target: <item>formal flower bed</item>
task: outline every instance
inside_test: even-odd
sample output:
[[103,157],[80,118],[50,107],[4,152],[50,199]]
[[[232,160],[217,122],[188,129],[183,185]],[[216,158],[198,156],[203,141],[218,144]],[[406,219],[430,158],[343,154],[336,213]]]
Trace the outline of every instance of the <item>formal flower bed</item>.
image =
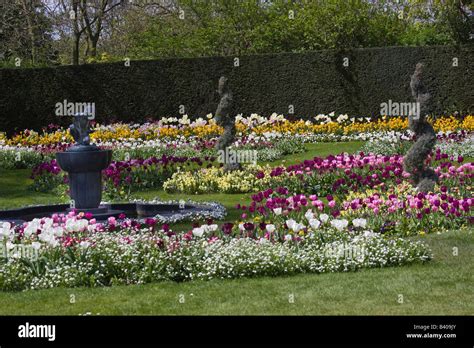
[[[104,286],[116,284],[138,284],[164,280],[180,281],[197,279],[232,278],[260,276],[274,276],[286,274],[352,271],[362,268],[395,266],[415,262],[423,262],[431,259],[431,252],[424,244],[399,238],[388,238],[367,229],[358,220],[353,220],[351,229],[342,228],[338,220],[327,220],[321,224],[316,224],[312,221],[292,229],[305,231],[304,235],[288,238],[285,231],[274,225],[261,225],[258,231],[248,223],[240,225],[224,224],[221,229],[211,222],[180,234],[175,233],[166,225],[159,226],[154,218],[143,222],[126,219],[119,221],[112,218],[105,224],[99,223],[81,214],[76,216],[72,213],[67,216],[55,215],[51,218],[37,219],[16,227],[4,222],[0,227],[0,237],[5,249],[11,251],[9,259],[0,260],[0,290],[15,290],[83,286]],[[28,259],[14,253],[19,244],[28,246],[37,251],[38,258]],[[286,235],[282,238],[273,238],[277,235]]]
[[[218,157],[219,153],[215,147],[217,137],[205,139],[194,136],[187,138],[183,136],[175,139],[156,139],[152,140],[132,139],[125,139],[102,142],[98,144],[101,149],[113,149],[113,161],[128,161],[132,159],[146,159],[152,157],[172,156],[177,157]],[[264,135],[239,136],[229,150],[236,151],[253,151],[256,156],[255,161],[274,161],[286,155],[305,152],[304,144],[308,139],[302,136],[290,136],[277,133],[269,133]],[[11,169],[33,168],[44,162],[54,160],[56,151],[64,151],[72,145],[70,142],[58,145],[44,145],[24,146],[0,145],[0,164],[2,168]]]
[[[336,115],[332,113],[328,115],[319,115],[311,119],[291,121],[281,115],[273,114],[267,118],[254,114],[247,117],[237,116],[236,121],[238,136],[273,134],[307,135],[316,134],[335,134],[344,135],[388,131],[405,131],[408,127],[407,117],[385,117],[374,119],[368,117],[350,118],[346,115]],[[127,142],[137,140],[146,141],[164,139],[169,140],[196,137],[200,139],[215,138],[223,132],[222,128],[216,124],[211,113],[207,119],[198,118],[197,120],[191,121],[186,114],[180,118],[163,118],[157,122],[141,124],[125,124],[119,123],[106,126],[96,124],[91,135],[92,141],[98,144],[120,142]],[[72,138],[67,129],[52,125],[41,132],[26,130],[10,138],[0,137],[0,145],[19,146],[37,146],[46,151],[51,147],[63,146],[72,143]],[[460,119],[454,116],[438,118],[432,121],[435,130],[445,132],[463,130],[474,131],[474,116],[469,115]]]
[[175,172],[170,179],[166,180],[163,185],[163,189],[167,192],[172,193],[186,193],[191,194],[214,193],[220,192],[223,193],[241,193],[254,192],[261,188],[268,186],[271,181],[269,175],[263,176],[266,178],[257,179],[263,172],[269,174],[272,168],[268,166],[264,167],[253,165],[244,165],[242,169],[229,172],[224,171],[224,169],[215,167],[194,171]]
[[[214,157],[193,158],[166,156],[159,158],[153,157],[143,160],[115,161],[103,172],[105,182],[104,189],[106,199],[111,200],[127,199],[134,192],[149,188],[162,189],[170,193],[202,194],[207,193],[249,193],[261,191],[269,187],[286,186],[291,192],[324,195],[344,195],[350,192],[364,192],[369,189],[375,189],[379,192],[385,192],[390,188],[400,184],[405,180],[409,180],[410,175],[403,171],[403,156],[399,155],[386,156],[361,153],[356,155],[341,154],[336,156],[332,155],[325,158],[316,157],[311,160],[307,160],[295,165],[274,167],[254,165],[243,165],[240,170],[226,172]],[[450,156],[438,150],[430,160],[430,164],[440,176],[440,184],[452,187],[458,187],[463,198],[472,196],[472,178],[474,174],[474,164],[465,162],[463,156]],[[58,193],[65,195],[67,187],[67,176],[60,169],[54,160],[40,164],[33,171],[33,190],[47,192],[54,190]]]
[[[349,221],[355,221],[358,226],[370,229],[376,233],[385,234],[407,235],[422,234],[466,227],[474,222],[471,215],[474,205],[474,198],[461,196],[454,188],[450,193],[447,187],[441,186],[438,192],[428,194],[417,192],[407,182],[388,189],[385,193],[375,190],[368,190],[362,193],[350,193],[339,198],[331,195],[320,197],[316,195],[292,194],[286,187],[280,187],[274,191],[270,188],[253,195],[251,203],[247,206],[237,206],[242,212],[242,219],[251,223],[255,221],[263,221],[273,224],[278,230],[289,234],[293,239],[307,234],[305,222],[313,226],[318,226],[334,218],[330,223],[337,228],[350,228]],[[277,238],[282,239],[283,235],[279,234]]]

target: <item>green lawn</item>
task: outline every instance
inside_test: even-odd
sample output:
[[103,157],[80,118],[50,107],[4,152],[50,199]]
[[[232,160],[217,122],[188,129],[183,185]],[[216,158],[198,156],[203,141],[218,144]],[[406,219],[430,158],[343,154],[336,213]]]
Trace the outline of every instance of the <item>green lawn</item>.
[[[428,242],[434,253],[434,260],[424,265],[418,264],[403,267],[365,270],[353,273],[309,274],[285,277],[228,280],[196,281],[185,283],[164,282],[144,285],[118,286],[103,288],[54,289],[13,293],[0,292],[0,315],[21,315],[44,314],[50,315],[107,314],[175,315],[212,314],[299,314],[318,315],[358,314],[362,315],[375,314],[474,314],[474,261],[474,229],[447,232],[417,238]],[[0,209],[29,204],[57,202],[58,198],[52,195],[34,193],[27,190],[29,172],[25,170],[0,171]],[[138,192],[137,197],[146,198],[177,199],[212,200],[222,202],[228,209],[228,220],[236,219],[239,213],[233,207],[237,202],[245,203],[249,202],[249,194],[226,195],[222,194],[213,194],[193,196],[185,195],[170,195],[160,191]],[[285,164],[295,163],[307,158],[335,153],[358,151],[362,142],[310,144],[306,153],[285,157]],[[453,248],[457,248],[458,256],[453,255]],[[188,227],[186,223],[174,227]],[[73,295],[76,303],[69,303]],[[399,303],[400,295],[403,296],[403,303]]]
[[311,144],[307,144],[305,145],[307,152],[290,155],[278,160],[271,162],[264,162],[264,164],[267,163],[273,166],[284,165],[290,165],[299,163],[306,159],[311,159],[316,156],[321,157],[325,157],[331,154],[339,154],[344,152],[351,153],[355,153],[361,148],[364,143],[363,141],[352,141],[348,142],[321,143]]

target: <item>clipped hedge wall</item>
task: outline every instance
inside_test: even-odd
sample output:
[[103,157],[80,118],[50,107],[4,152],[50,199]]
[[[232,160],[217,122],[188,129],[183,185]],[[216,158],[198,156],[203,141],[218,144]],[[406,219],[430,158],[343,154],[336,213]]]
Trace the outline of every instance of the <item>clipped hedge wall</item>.
[[[70,102],[95,102],[98,121],[133,121],[140,122],[150,118],[179,115],[179,106],[184,104],[186,113],[190,116],[201,116],[215,111],[218,99],[216,91],[218,78],[223,74],[229,77],[236,105],[236,113],[258,113],[265,115],[276,112],[288,115],[289,105],[294,105],[295,117],[309,117],[333,111],[358,116],[379,115],[380,104],[389,100],[400,102],[412,101],[409,85],[410,77],[417,62],[421,61],[425,63],[431,89],[440,113],[447,113],[455,111],[474,112],[473,71],[474,46],[451,47],[445,46],[427,47],[396,47],[357,49],[345,51],[328,50],[311,52],[248,56],[240,57],[240,67],[234,67],[234,57],[217,57],[190,59],[172,59],[148,61],[131,61],[129,68],[122,62],[117,63],[33,69],[0,69],[0,129],[9,133],[26,128],[38,129],[50,123],[70,124],[70,119],[59,118],[54,114],[55,104],[65,99]],[[342,66],[344,57],[349,58],[349,67]],[[453,68],[453,58],[458,58],[458,66]]]

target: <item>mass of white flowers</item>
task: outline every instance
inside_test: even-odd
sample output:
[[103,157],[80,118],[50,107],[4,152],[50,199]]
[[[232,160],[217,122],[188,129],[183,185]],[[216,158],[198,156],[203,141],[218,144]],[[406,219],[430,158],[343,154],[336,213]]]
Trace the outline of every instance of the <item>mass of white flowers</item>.
[[436,148],[440,149],[442,153],[446,153],[450,155],[468,157],[474,157],[474,134],[473,134],[458,142],[454,141],[450,141],[444,142],[437,144]]
[[[367,141],[361,149],[363,152],[368,153],[388,155],[399,154],[405,154],[412,145],[411,139],[414,134],[410,131],[400,132],[390,131],[382,132],[362,133],[357,135],[352,135],[352,137]],[[454,139],[449,139],[436,142],[435,151],[438,149],[443,153],[455,156],[474,157],[474,135],[472,134],[461,141]],[[449,135],[449,132],[441,132],[441,131],[436,134],[440,137]]]
[[[89,222],[85,219],[73,218],[69,224],[66,220],[64,231],[44,219],[39,226],[37,221],[30,223],[32,227],[37,227],[41,232],[30,237],[33,248],[40,251],[41,257],[36,260],[27,260],[19,258],[10,258],[0,262],[0,290],[17,290],[59,287],[94,286],[106,286],[114,284],[139,284],[164,280],[184,281],[184,280],[286,275],[298,273],[311,273],[353,271],[366,267],[385,267],[425,261],[431,259],[431,252],[425,244],[400,238],[389,238],[369,230],[347,231],[348,220],[334,219],[324,225],[312,216],[308,224],[312,232],[297,241],[288,233],[282,242],[271,241],[265,238],[234,237],[226,236],[216,237],[215,232],[219,229],[216,224],[202,225],[185,234],[172,234],[146,227],[137,230],[131,227],[113,231],[94,231],[98,225]],[[12,230],[10,224],[2,224],[0,232],[4,243],[12,244]],[[72,244],[64,245],[63,233],[82,236],[82,240]],[[305,227],[303,223],[288,219],[289,231],[298,231]],[[268,224],[265,230],[270,233],[275,232],[275,225]],[[360,219],[351,224],[363,227],[364,222]],[[324,215],[321,220],[326,220]]]

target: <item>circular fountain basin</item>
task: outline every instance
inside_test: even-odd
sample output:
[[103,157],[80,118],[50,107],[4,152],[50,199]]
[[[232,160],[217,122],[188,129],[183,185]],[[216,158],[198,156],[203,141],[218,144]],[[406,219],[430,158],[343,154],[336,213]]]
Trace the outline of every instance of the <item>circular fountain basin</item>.
[[[135,218],[139,219],[146,218],[155,218],[163,222],[177,222],[195,217],[210,218],[223,218],[225,215],[225,208],[221,205],[217,203],[191,203],[187,202],[183,204],[163,202],[161,203],[136,202],[132,203],[121,203],[103,204],[98,208],[89,210],[85,209],[79,210],[85,213],[91,213],[93,218],[99,221],[105,221],[110,217],[119,218],[123,213],[128,218]],[[17,209],[5,210],[0,211],[0,222],[11,222],[17,224],[21,224],[37,218],[49,217],[54,214],[68,214],[71,210],[70,206],[66,204],[58,204],[56,205],[45,205],[26,207]]]

